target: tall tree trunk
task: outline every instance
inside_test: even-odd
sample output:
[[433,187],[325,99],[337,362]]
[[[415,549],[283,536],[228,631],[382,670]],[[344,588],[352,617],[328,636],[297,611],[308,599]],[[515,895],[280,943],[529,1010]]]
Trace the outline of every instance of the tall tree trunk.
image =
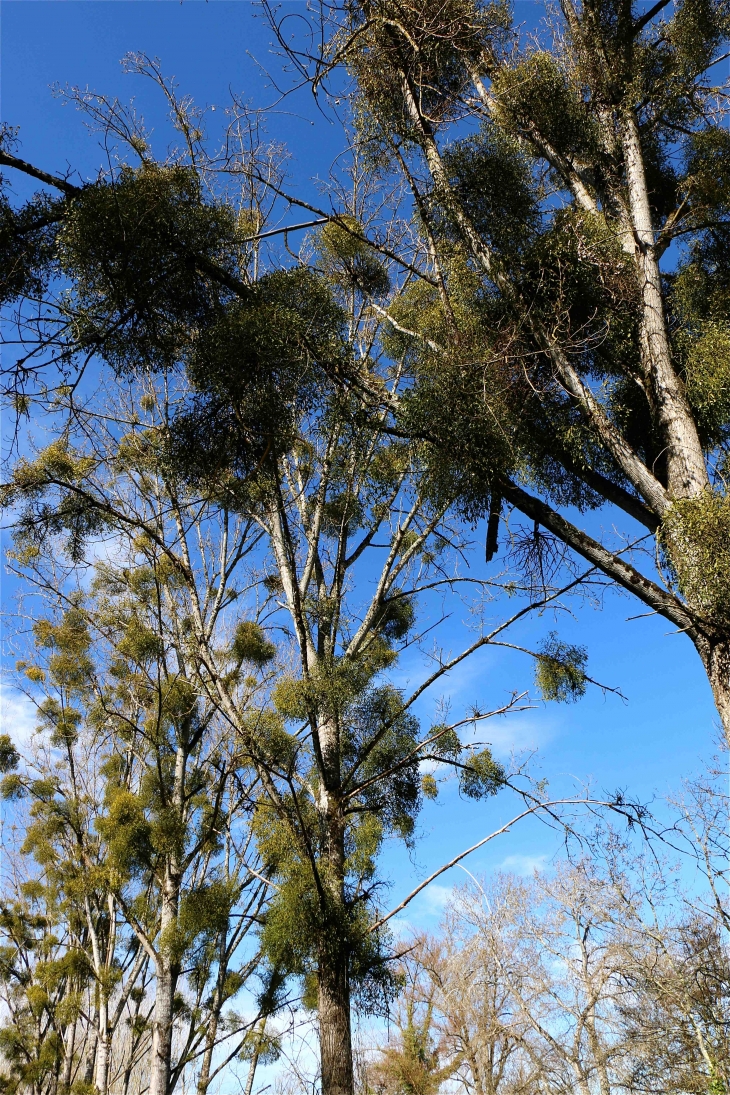
[[257,1039],[253,1055],[250,1062],[245,1089],[244,1090],[244,1095],[252,1095],[252,1091],[260,1054],[260,1040],[265,1032],[266,1018],[264,1017],[260,1022],[256,1030]]
[[665,442],[669,492],[674,499],[695,497],[708,487],[709,482],[704,455],[696,426],[685,395],[684,387],[673,366],[664,308],[661,274],[655,251],[655,235],[638,126],[634,113],[632,109],[626,113],[623,126],[623,148],[629,201],[634,231],[639,282],[642,295],[641,328],[642,348],[647,385],[653,412]]
[[91,1086],[94,1074],[94,1067],[95,1063],[98,1038],[99,1009],[97,1004],[94,1009],[89,1045],[87,1051],[83,1079],[84,1085]]
[[216,1002],[209,1019],[206,1034],[205,1046],[197,1086],[197,1095],[206,1095],[210,1081],[210,1074],[213,1052],[216,1042],[221,1008],[217,1002],[220,998],[219,985],[216,990]]
[[155,999],[152,1022],[152,1039],[148,1095],[168,1095],[171,1065],[173,1026],[173,1007],[178,971],[165,950],[177,920],[179,888],[168,872],[163,895],[163,904],[160,925],[160,951],[157,962]]
[[345,873],[345,825],[339,793],[339,741],[336,729],[332,724],[319,728],[325,771],[338,790],[323,790],[319,806],[326,816],[328,874],[324,881],[329,890],[333,923],[329,926],[325,916],[325,926],[318,953],[318,1014],[320,1045],[322,1095],[353,1095],[354,1077],[351,1038],[351,1009],[349,975],[349,955],[346,943],[342,939],[342,925],[346,918],[344,881]]
[[730,641],[720,641],[707,646],[706,650],[700,649],[700,654],[705,665],[717,710],[719,714],[727,744],[730,749]]
[[325,940],[320,953],[318,969],[318,1011],[321,1065],[321,1079],[322,1095],[353,1095],[354,1081],[351,1039],[351,1013],[347,955],[333,951]]
[[71,1086],[77,1024],[77,1020],[74,1020],[69,1024],[64,1045],[64,1059],[63,1066],[60,1078],[60,1090],[66,1095],[69,1091]]
[[95,1073],[95,1085],[98,1095],[107,1095],[109,1078],[110,1052],[110,1036],[108,999],[103,984],[100,988],[101,1000],[100,1004]]

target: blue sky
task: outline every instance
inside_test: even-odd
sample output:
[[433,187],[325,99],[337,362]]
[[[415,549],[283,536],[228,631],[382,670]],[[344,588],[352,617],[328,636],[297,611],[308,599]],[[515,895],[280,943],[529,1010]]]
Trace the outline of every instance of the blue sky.
[[[20,126],[21,156],[49,170],[63,173],[69,165],[91,176],[102,161],[102,152],[76,112],[51,94],[50,85],[76,84],[127,100],[134,94],[147,121],[161,130],[165,112],[139,79],[121,74],[119,59],[132,49],[159,57],[164,71],[201,105],[226,106],[231,89],[260,107],[278,99],[260,67],[276,71],[279,61],[269,50],[270,33],[248,0],[186,0],[182,4],[172,0],[5,0],[0,4],[2,120]],[[559,625],[564,638],[588,646],[590,675],[622,690],[629,702],[594,690],[575,706],[539,705],[533,711],[494,723],[484,735],[504,757],[512,746],[540,749],[533,765],[558,789],[590,778],[598,792],[621,789],[645,800],[664,793],[701,766],[701,758],[712,752],[717,722],[704,672],[689,642],[656,617],[626,621],[644,610],[637,601],[609,592],[600,611],[576,605],[574,619],[563,618]],[[501,798],[486,804],[464,802],[449,788],[437,803],[426,808],[420,822],[421,838],[413,859],[396,847],[386,853],[394,902],[430,871],[507,819],[514,806]],[[340,148],[339,128],[319,114],[308,92],[303,92],[281,103],[269,121],[270,134],[290,146],[289,173],[299,195],[316,198],[316,176],[324,177]],[[530,686],[532,670],[525,657],[507,651],[482,651],[449,684],[455,716],[471,703],[499,705],[512,690]],[[555,834],[532,822],[489,845],[466,865],[477,874],[500,866],[519,871],[547,861],[561,845]],[[449,886],[466,878],[457,870],[439,880],[441,888],[413,903],[407,917],[414,924],[432,924]],[[555,624],[547,618],[524,625],[518,639],[529,646]],[[6,730],[11,733],[26,715],[6,686]],[[614,517],[608,509],[593,518],[594,531],[611,531]],[[459,648],[463,612],[457,604],[452,621],[454,649]],[[529,23],[538,6],[517,3],[517,16]],[[303,3],[283,5],[294,15],[303,10]],[[426,718],[434,704],[426,700],[422,711]],[[402,665],[405,676],[418,667]],[[6,576],[4,595],[12,593]]]

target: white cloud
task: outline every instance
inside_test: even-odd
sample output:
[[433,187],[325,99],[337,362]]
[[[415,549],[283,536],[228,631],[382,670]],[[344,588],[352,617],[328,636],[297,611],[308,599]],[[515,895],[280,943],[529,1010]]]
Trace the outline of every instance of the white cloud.
[[422,906],[425,906],[428,911],[434,913],[441,913],[453,899],[454,891],[454,887],[433,882],[419,895],[419,900]]
[[511,715],[501,716],[480,725],[478,731],[480,740],[487,740],[498,755],[507,756],[513,752],[519,753],[526,750],[541,749],[555,737],[559,728],[557,721],[545,714],[539,719],[522,712]]
[[424,889],[409,905],[403,914],[395,917],[391,922],[391,927],[397,939],[406,938],[414,932],[428,928],[433,928],[434,922],[440,919],[448,905],[454,900],[454,887],[439,884],[434,882]]
[[544,869],[548,859],[546,854],[539,855],[515,854],[506,857],[499,865],[499,869],[525,877],[532,876],[536,871],[540,872]]
[[0,725],[3,733],[7,733],[21,753],[27,748],[29,744],[37,725],[37,714],[34,705],[22,692],[8,684],[7,680],[0,679]]

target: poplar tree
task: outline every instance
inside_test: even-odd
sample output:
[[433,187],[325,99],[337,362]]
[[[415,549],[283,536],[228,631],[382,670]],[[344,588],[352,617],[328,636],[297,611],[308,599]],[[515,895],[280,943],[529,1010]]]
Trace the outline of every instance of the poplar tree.
[[[87,542],[111,531],[126,545],[128,566],[101,565],[92,595],[107,665],[97,704],[127,749],[115,758],[103,824],[119,909],[156,970],[149,1095],[167,1095],[171,1082],[173,1010],[184,954],[207,929],[195,930],[197,901],[203,918],[225,906],[215,868],[221,857],[220,835],[241,771],[270,899],[259,937],[272,975],[300,978],[306,1003],[317,1006],[323,1095],[352,1095],[351,1007],[381,1008],[393,990],[386,923],[414,894],[386,914],[380,906],[379,851],[391,836],[412,842],[421,801],[439,789],[423,760],[457,776],[462,795],[489,798],[508,781],[504,768],[469,731],[493,713],[479,710],[452,723],[443,713],[427,728],[413,715],[415,702],[465,658],[489,644],[504,644],[507,627],[565,594],[586,576],[571,575],[563,585],[510,587],[522,599],[507,621],[489,621],[489,586],[459,573],[458,560],[469,544],[463,517],[475,514],[463,484],[482,481],[465,459],[462,479],[433,458],[431,433],[417,425],[429,401],[443,410],[443,393],[413,383],[424,374],[411,343],[420,337],[384,309],[395,284],[404,300],[410,287],[394,279],[405,229],[396,223],[380,256],[363,227],[378,220],[367,200],[379,167],[356,174],[337,198],[342,211],[310,243],[310,255],[287,267],[262,261],[267,196],[280,190],[277,171],[260,149],[219,162],[205,154],[198,117],[162,82],[187,146],[164,164],[155,160],[133,116],[90,95],[82,103],[140,157],[85,185],[42,172],[6,149],[0,161],[55,188],[62,198],[6,210],[6,246],[17,259],[17,280],[7,285],[29,352],[13,369],[19,411],[57,400],[68,423],[61,438],[32,460],[16,465],[5,500],[20,507],[18,558],[26,568],[54,537],[66,538],[69,561],[76,566]],[[432,651],[433,664],[409,690],[396,688],[390,675],[401,651],[419,642],[419,599],[470,588],[476,635],[460,654]],[[550,636],[537,652],[538,682],[550,698],[577,698],[587,685],[584,652]],[[132,415],[85,413],[78,371],[91,361],[103,363],[119,384],[144,384]],[[257,611],[234,607],[234,585],[256,528],[267,550],[267,572],[248,576]],[[78,381],[50,393],[33,381],[54,364]],[[260,627],[267,611],[289,637],[278,645]],[[492,452],[492,419],[479,424],[479,436]],[[540,793],[523,804],[520,815],[545,808]],[[33,293],[44,297],[48,309],[28,317]],[[209,910],[204,895],[215,888],[220,900]],[[125,492],[108,491],[122,478]]]
[[[529,34],[515,24],[509,3],[474,0],[361,0],[326,6],[319,53],[280,31],[279,39],[288,59],[317,92],[350,102],[358,139],[384,171],[408,188],[418,243],[398,254],[418,281],[393,295],[386,309],[394,328],[408,340],[418,381],[414,395],[397,412],[401,428],[432,440],[434,466],[458,482],[466,508],[489,517],[487,558],[494,556],[503,504],[513,508],[535,528],[521,555],[548,568],[552,544],[577,553],[691,639],[703,663],[726,734],[730,735],[730,653],[727,610],[729,513],[724,485],[730,405],[728,401],[728,194],[730,190],[730,139],[727,128],[728,87],[720,61],[727,58],[730,11],[725,0],[664,0],[648,5],[619,0],[561,0]],[[609,504],[624,517],[619,546],[602,543],[577,516]],[[658,569],[630,547],[645,544]]]
[[[268,702],[258,713],[240,713],[227,694],[225,676],[215,672],[221,704],[260,774],[262,790],[253,821],[258,847],[275,887],[260,938],[271,965],[299,978],[306,1006],[316,1007],[323,1093],[352,1095],[351,1009],[383,1010],[394,990],[386,925],[413,895],[384,915],[378,898],[384,882],[377,863],[385,840],[399,838],[411,845],[423,797],[435,797],[439,783],[421,764],[436,765],[439,779],[452,772],[466,798],[488,798],[506,785],[509,777],[488,746],[473,741],[473,729],[496,712],[478,710],[453,722],[441,717],[426,726],[414,715],[414,705],[462,661],[488,645],[506,643],[506,630],[532,611],[542,609],[581,580],[574,577],[565,589],[513,590],[522,603],[508,620],[488,623],[489,585],[458,570],[467,535],[448,480],[434,474],[421,442],[394,436],[383,400],[400,400],[410,384],[409,357],[370,301],[389,292],[390,269],[359,236],[373,199],[367,183],[372,172],[353,158],[350,208],[309,242],[309,266],[258,283],[307,302],[301,314],[320,340],[328,329],[330,350],[321,356],[316,391],[300,384],[288,404],[287,432],[272,438],[254,471],[236,458],[246,439],[229,425],[248,405],[240,365],[250,311],[236,302],[199,340],[187,367],[196,393],[189,412],[172,425],[170,455],[194,482],[224,485],[239,512],[256,522],[267,538],[269,572],[263,581],[291,640],[289,670],[272,688]],[[419,634],[419,605],[439,594],[469,596],[479,631],[463,651],[450,656],[436,648],[431,668],[405,689],[394,686],[391,675],[401,652],[433,635],[439,621]],[[550,698],[576,698],[588,683],[582,652],[550,639],[536,657],[539,681]],[[286,363],[278,337],[266,331],[255,350],[261,355],[274,349]],[[357,391],[339,381],[341,374],[357,378]],[[247,630],[240,630],[233,646],[250,642]],[[515,708],[515,695],[499,711]]]

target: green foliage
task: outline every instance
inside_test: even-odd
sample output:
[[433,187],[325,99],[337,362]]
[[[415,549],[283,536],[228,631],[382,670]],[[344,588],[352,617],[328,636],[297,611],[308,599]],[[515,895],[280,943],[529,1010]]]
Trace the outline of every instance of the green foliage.
[[192,332],[209,324],[222,307],[217,285],[201,276],[201,264],[212,261],[232,273],[231,254],[237,233],[230,209],[205,202],[199,175],[191,168],[145,163],[139,170],[123,167],[115,180],[86,187],[72,202],[59,234],[58,251],[62,271],[73,280],[78,323],[74,351],[95,347],[118,373],[170,367],[178,363],[190,344]]
[[354,497],[351,491],[346,490],[330,495],[325,501],[322,508],[322,530],[324,534],[336,537],[346,530],[349,536],[363,525],[365,518],[365,509],[360,499]]
[[704,325],[698,336],[692,339],[687,349],[685,369],[686,375],[687,395],[702,427],[705,439],[711,444],[724,440],[730,427],[730,325],[710,322]]
[[[444,152],[444,164],[455,195],[479,232],[498,251],[516,251],[536,232],[539,223],[537,201],[529,164],[517,141],[490,121],[483,124],[479,134],[454,143]],[[450,215],[447,204],[444,215]]]
[[[171,962],[178,965],[195,950],[203,954],[206,943],[217,938],[227,928],[232,909],[238,896],[238,885],[212,878],[194,888],[185,890],[181,895],[178,916],[158,943]],[[233,990],[237,987],[231,982],[228,989]]]
[[726,129],[719,126],[711,125],[688,136],[686,144],[686,186],[691,193],[698,209],[726,215],[730,212],[730,135]]
[[11,301],[19,297],[42,297],[53,271],[56,233],[65,208],[65,200],[53,199],[46,195],[38,195],[18,209],[13,209],[5,192],[5,180],[0,178],[0,294],[2,302]]
[[637,340],[637,312],[639,297],[634,270],[626,254],[622,251],[613,226],[600,214],[570,208],[557,211],[544,231],[535,238],[526,260],[522,293],[544,311],[545,318],[557,316],[566,337],[580,330],[582,350],[578,363],[583,370],[595,376],[616,375],[635,359]]
[[502,765],[495,761],[490,750],[486,748],[481,751],[471,755],[468,762],[459,772],[460,789],[462,794],[473,799],[480,799],[495,795],[504,784],[505,776],[505,771]]
[[535,127],[558,152],[568,156],[590,157],[598,151],[598,129],[576,79],[549,52],[537,51],[518,61],[514,67],[506,66],[500,69],[494,82],[498,121],[510,132],[518,134]]
[[275,645],[267,641],[262,628],[253,621],[243,620],[237,625],[231,650],[234,660],[239,663],[246,661],[260,668],[272,661],[275,656],[276,650]]
[[148,867],[152,858],[152,840],[151,825],[147,818],[140,798],[132,792],[123,788],[110,787],[107,793],[107,798],[105,815],[97,819],[96,828],[108,847],[108,863],[110,868],[119,872],[124,879],[131,871],[138,867]]
[[[235,492],[235,482],[263,468],[267,457],[292,447],[296,438],[294,423],[298,414],[311,405],[326,383],[324,370],[336,372],[345,365],[346,353],[343,341],[343,315],[323,280],[303,268],[265,274],[251,290],[250,300],[232,302],[198,337],[187,358],[187,372],[195,391],[189,407],[174,422],[168,458],[188,478]],[[244,492],[243,498],[250,507],[254,496]]]
[[0,734],[0,773],[6,774],[11,772],[18,766],[20,759],[20,755],[8,734]]
[[400,590],[393,589],[388,599],[384,601],[374,623],[374,628],[389,641],[398,641],[403,639],[413,627],[415,620],[415,603],[412,597],[404,596]]
[[265,1029],[253,1028],[246,1033],[239,1055],[240,1059],[250,1061],[255,1058],[258,1064],[264,1065],[275,1063],[281,1055],[281,1038],[267,1032]]
[[466,87],[465,63],[479,64],[482,58],[493,58],[503,49],[510,37],[511,13],[506,3],[475,3],[471,0],[427,0],[405,6],[392,0],[383,0],[367,23],[363,7],[354,4],[349,11],[353,36],[346,60],[357,79],[362,98],[358,102],[361,130],[365,136],[386,127],[407,141],[419,140],[403,95],[402,70],[417,90],[423,111],[438,125],[454,117],[454,101]]
[[15,558],[26,564],[36,556],[40,546],[49,535],[68,534],[65,546],[72,563],[83,559],[83,548],[87,539],[103,530],[107,523],[106,515],[96,506],[87,492],[89,478],[97,465],[97,460],[73,451],[65,438],[53,442],[32,461],[23,458],[14,466],[10,481],[0,489],[0,507],[21,506],[21,515],[14,528]]
[[[353,991],[362,995],[363,999],[391,991],[390,975],[382,963],[382,950],[387,941],[370,931],[371,915],[365,903],[340,894],[338,882],[324,854],[317,858],[315,879],[312,865],[304,849],[304,841],[292,841],[290,828],[264,806],[256,814],[255,829],[260,851],[269,869],[275,872],[278,889],[269,907],[260,935],[262,948],[273,967],[302,978],[310,986],[308,1007],[317,1006],[311,980],[322,963],[344,963],[348,970]],[[373,819],[367,819],[355,824],[349,839],[350,848],[349,867],[356,865],[359,857],[358,836],[372,850],[379,837],[373,833]],[[317,827],[313,817],[309,817],[312,835],[317,833]]]
[[390,287],[390,281],[386,268],[375,252],[362,240],[363,228],[355,217],[340,215],[321,230],[318,240],[321,264],[326,277],[333,282],[370,296],[380,297],[386,294]]
[[675,501],[664,520],[661,532],[661,543],[667,563],[683,596],[701,614],[726,626],[730,623],[730,501],[724,493],[708,490],[697,498]]
[[586,688],[585,668],[587,664],[588,656],[584,648],[561,641],[556,632],[550,632],[542,645],[535,663],[535,681],[544,699],[559,702],[575,702],[585,694]]
[[299,750],[299,744],[296,737],[286,732],[284,728],[281,714],[277,711],[265,708],[260,710],[252,710],[246,714],[244,721],[245,729],[255,743],[257,754],[267,766],[277,771],[289,772],[293,769]]

